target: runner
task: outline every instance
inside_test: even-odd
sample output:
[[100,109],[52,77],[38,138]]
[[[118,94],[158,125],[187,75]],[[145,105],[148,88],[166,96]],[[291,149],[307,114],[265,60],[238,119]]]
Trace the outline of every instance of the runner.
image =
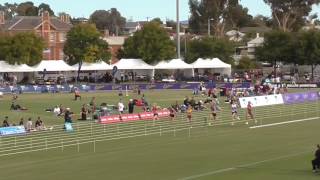
[[[237,120],[235,119],[240,120],[240,117],[238,116],[238,112],[237,108],[238,110],[238,105],[237,105],[235,100],[232,100],[231,105],[232,117],[232,121],[233,121]],[[234,122],[230,123],[233,125],[234,125]]]
[[192,107],[193,106],[189,105],[187,111],[187,117],[189,122],[191,123],[192,117]]
[[253,107],[251,102],[249,101],[247,105],[246,118],[247,121],[246,124],[249,124],[248,117],[250,116],[251,119],[254,120],[255,123],[257,123],[257,119],[256,121],[253,114]]
[[[216,121],[217,111],[218,111],[216,102],[214,101],[212,101],[211,104],[210,108],[213,122]],[[212,125],[210,121],[209,123],[210,127]]]
[[75,100],[74,98],[75,102],[78,98],[81,100],[80,90],[79,92],[78,88],[75,88],[74,90],[74,94]]
[[153,116],[153,120],[154,124],[152,125],[155,125],[155,120],[158,120],[158,109],[156,105],[157,104],[153,104],[152,110]]

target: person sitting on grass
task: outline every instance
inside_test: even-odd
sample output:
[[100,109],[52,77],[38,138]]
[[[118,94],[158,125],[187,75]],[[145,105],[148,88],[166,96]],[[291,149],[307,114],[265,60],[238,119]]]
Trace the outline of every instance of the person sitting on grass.
[[53,110],[53,112],[55,116],[59,116],[61,113],[61,108],[60,110],[59,106],[55,106]]
[[26,125],[26,129],[29,133],[30,132],[33,130],[32,127],[32,119],[30,118],[29,117]]
[[8,116],[5,116],[5,118],[3,122],[2,127],[9,127],[10,126],[8,120]]
[[10,110],[18,111],[21,110],[29,110],[27,108],[23,107],[18,104],[15,104],[15,102],[12,102],[11,107],[10,105]]
[[19,126],[24,126],[24,120],[25,119],[21,118],[19,124]]
[[35,123],[35,129],[37,130],[41,130],[41,122],[42,122],[39,116]]

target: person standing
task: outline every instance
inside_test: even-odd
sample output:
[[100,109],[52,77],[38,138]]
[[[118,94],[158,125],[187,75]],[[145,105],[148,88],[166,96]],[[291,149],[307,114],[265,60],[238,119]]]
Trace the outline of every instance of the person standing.
[[318,171],[320,167],[320,146],[318,143],[317,148],[317,149],[315,153],[315,159],[312,160],[313,173],[314,172],[318,172]]
[[75,100],[74,98],[75,102],[78,98],[81,100],[81,97],[80,92],[77,87],[76,89],[75,87],[74,92]]
[[28,119],[26,127],[28,128],[26,128],[29,133],[32,129],[32,120],[33,119],[29,118]]
[[133,114],[134,108],[134,104],[135,106],[133,99],[130,99],[128,104],[128,108],[129,114]]

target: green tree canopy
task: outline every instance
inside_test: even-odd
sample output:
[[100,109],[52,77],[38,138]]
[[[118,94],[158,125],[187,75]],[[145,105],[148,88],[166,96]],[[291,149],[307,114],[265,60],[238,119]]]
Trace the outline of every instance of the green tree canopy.
[[78,24],[71,29],[68,33],[66,42],[64,48],[64,52],[67,57],[67,60],[69,64],[73,65],[83,61],[86,62],[95,62],[101,60],[105,61],[109,60],[110,56],[110,52],[108,50],[108,43],[100,38],[100,33],[93,24]]
[[107,61],[110,59],[111,55],[108,49],[108,43],[99,37],[102,36],[94,24],[78,24],[73,27],[68,33],[64,48],[64,52],[67,57],[67,61],[70,65],[79,64],[78,75],[78,79],[81,68],[83,62],[94,62],[102,60]]
[[38,7],[35,6],[33,2],[29,1],[21,3],[17,6],[17,14],[20,16],[38,16]]
[[256,48],[256,57],[259,61],[263,61],[270,62],[274,64],[281,61],[281,62],[288,63],[298,63],[299,61],[299,57],[297,49],[297,43],[295,37],[294,39],[295,34],[290,33],[281,31],[271,31],[273,32],[266,33],[264,37],[264,42],[263,46]]
[[96,24],[96,26],[100,31],[109,30],[110,33],[117,34],[121,33],[121,29],[125,26],[126,20],[123,16],[122,18],[120,11],[119,13],[116,8],[111,8],[111,9],[107,11],[105,10],[97,10],[90,15],[90,17],[89,21],[92,23]]
[[311,65],[312,79],[313,79],[314,70],[315,66],[320,64],[320,31],[316,30],[313,30],[309,31],[301,32],[298,37],[299,41],[299,49],[298,49],[300,57],[300,64],[304,64]]
[[272,15],[274,22],[280,30],[285,31],[291,31],[295,29],[300,29],[304,22],[304,19],[309,15],[312,10],[312,6],[316,5],[320,3],[320,0],[264,0],[264,2],[268,4],[270,6],[272,13]]
[[159,23],[155,22],[150,22],[145,24],[142,30],[136,32],[133,36],[128,38],[125,42],[123,50],[119,54],[120,58],[139,58],[143,59],[146,63],[154,63],[158,61],[171,59],[175,57],[175,47],[174,43],[170,38],[167,32],[161,27]]
[[48,11],[50,15],[50,16],[54,16],[54,12],[51,8],[50,5],[43,3],[42,3],[38,6],[38,10],[41,11]]
[[45,43],[44,43],[43,39],[33,33],[29,32],[22,32],[24,33],[19,33],[14,35],[2,34],[0,36],[0,59],[4,60],[10,64],[23,64],[34,65],[38,63],[42,60],[42,54],[45,47]]
[[205,34],[207,31],[208,23],[210,23],[213,34],[220,37],[224,36],[226,29],[230,29],[242,27],[248,24],[252,20],[252,16],[248,15],[248,9],[243,7],[239,4],[239,0],[204,0],[200,1],[196,0],[189,0],[189,4],[191,15],[189,21],[189,25],[192,32],[197,33]]
[[188,49],[186,58],[185,62],[191,63],[195,61],[199,58],[218,58],[225,62],[233,64],[232,63],[232,57],[231,57],[234,52],[234,44],[226,39],[213,37],[204,37],[206,38],[197,39],[193,40],[188,43],[187,49]]
[[239,60],[239,64],[235,67],[238,69],[245,70],[256,69],[261,67],[260,64],[259,64],[254,60],[251,59],[247,57],[243,57]]

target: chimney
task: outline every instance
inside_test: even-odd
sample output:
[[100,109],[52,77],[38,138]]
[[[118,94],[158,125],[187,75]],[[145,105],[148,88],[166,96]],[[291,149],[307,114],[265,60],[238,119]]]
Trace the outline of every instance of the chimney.
[[70,16],[67,14],[61,14],[60,17],[60,19],[62,22],[70,24]]
[[50,21],[50,15],[48,11],[43,11],[41,14],[42,18],[42,21]]
[[6,24],[5,23],[5,15],[4,11],[0,11],[0,25]]
[[256,38],[259,38],[260,36],[260,34],[258,33],[256,33]]

